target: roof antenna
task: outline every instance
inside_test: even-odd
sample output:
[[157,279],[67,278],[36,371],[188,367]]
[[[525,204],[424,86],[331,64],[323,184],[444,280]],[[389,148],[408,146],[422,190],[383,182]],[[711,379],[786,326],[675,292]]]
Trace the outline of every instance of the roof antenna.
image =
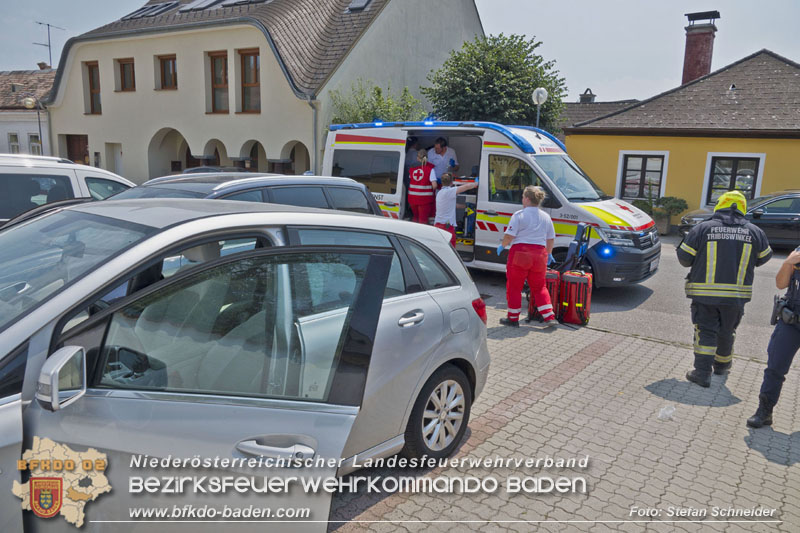
[[64,28],[60,27],[47,23],[36,21],[35,22],[39,25],[47,27],[47,34],[48,38],[47,40],[47,44],[34,42],[33,44],[45,47],[48,49],[49,59],[49,65],[52,69],[52,54],[50,30],[52,28],[62,30],[67,30]]

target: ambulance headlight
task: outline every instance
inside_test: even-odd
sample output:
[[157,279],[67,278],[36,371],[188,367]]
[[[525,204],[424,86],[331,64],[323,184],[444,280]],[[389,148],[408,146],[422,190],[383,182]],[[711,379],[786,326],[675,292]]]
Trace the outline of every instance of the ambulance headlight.
[[606,243],[614,246],[629,247],[635,246],[633,239],[633,235],[630,231],[609,229],[599,229],[598,227],[597,231],[601,237]]

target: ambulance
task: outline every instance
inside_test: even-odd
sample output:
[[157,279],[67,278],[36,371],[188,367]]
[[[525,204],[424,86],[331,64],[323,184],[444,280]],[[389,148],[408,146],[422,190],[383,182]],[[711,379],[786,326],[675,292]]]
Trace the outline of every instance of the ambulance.
[[406,193],[408,169],[406,162],[406,148],[416,141],[420,148],[432,150],[435,138],[444,137],[457,156],[456,183],[479,179],[479,187],[458,197],[457,250],[468,267],[505,272],[507,250],[499,257],[496,252],[512,214],[521,208],[522,192],[527,185],[538,185],[546,191],[547,198],[541,207],[553,218],[556,234],[554,255],[557,261],[564,258],[579,222],[591,227],[589,248],[582,267],[592,273],[597,287],[624,285],[642,282],[655,274],[659,265],[661,246],[654,222],[646,213],[624,201],[605,194],[567,154],[565,146],[555,137],[541,129],[523,126],[507,126],[486,122],[420,121],[331,125],[327,139],[323,163],[323,174],[348,177],[365,184],[378,202],[384,216],[398,219],[410,218]]

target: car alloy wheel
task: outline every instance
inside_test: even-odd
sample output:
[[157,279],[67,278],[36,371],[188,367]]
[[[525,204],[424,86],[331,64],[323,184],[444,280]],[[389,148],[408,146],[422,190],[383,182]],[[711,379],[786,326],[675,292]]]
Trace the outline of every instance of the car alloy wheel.
[[451,379],[441,383],[431,392],[421,421],[423,438],[427,447],[434,451],[440,451],[446,448],[453,442],[459,431],[463,422],[465,406],[464,392],[459,384]]
[[405,444],[401,454],[410,458],[419,458],[426,457],[441,458],[449,456],[460,444],[468,426],[473,394],[472,384],[461,369],[451,364],[445,364],[430,376],[422,388],[414,403],[405,431]]

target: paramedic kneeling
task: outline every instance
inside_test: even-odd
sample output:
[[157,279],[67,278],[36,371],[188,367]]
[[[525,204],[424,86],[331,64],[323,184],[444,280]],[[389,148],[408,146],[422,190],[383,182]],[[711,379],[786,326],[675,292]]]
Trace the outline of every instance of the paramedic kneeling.
[[527,278],[531,295],[547,326],[554,325],[556,321],[551,300],[545,284],[548,258],[553,249],[555,238],[554,226],[549,215],[538,208],[545,197],[544,189],[534,186],[527,186],[523,192],[522,202],[524,209],[516,212],[511,218],[502,242],[497,251],[499,256],[503,249],[511,245],[507,261],[507,297],[508,317],[500,320],[501,324],[514,327],[519,326],[523,285]]
[[448,231],[451,235],[451,246],[456,247],[456,213],[457,195],[474,188],[478,187],[478,181],[457,186],[453,186],[453,179],[451,173],[445,173],[441,176],[442,186],[436,196],[436,212],[434,226]]

